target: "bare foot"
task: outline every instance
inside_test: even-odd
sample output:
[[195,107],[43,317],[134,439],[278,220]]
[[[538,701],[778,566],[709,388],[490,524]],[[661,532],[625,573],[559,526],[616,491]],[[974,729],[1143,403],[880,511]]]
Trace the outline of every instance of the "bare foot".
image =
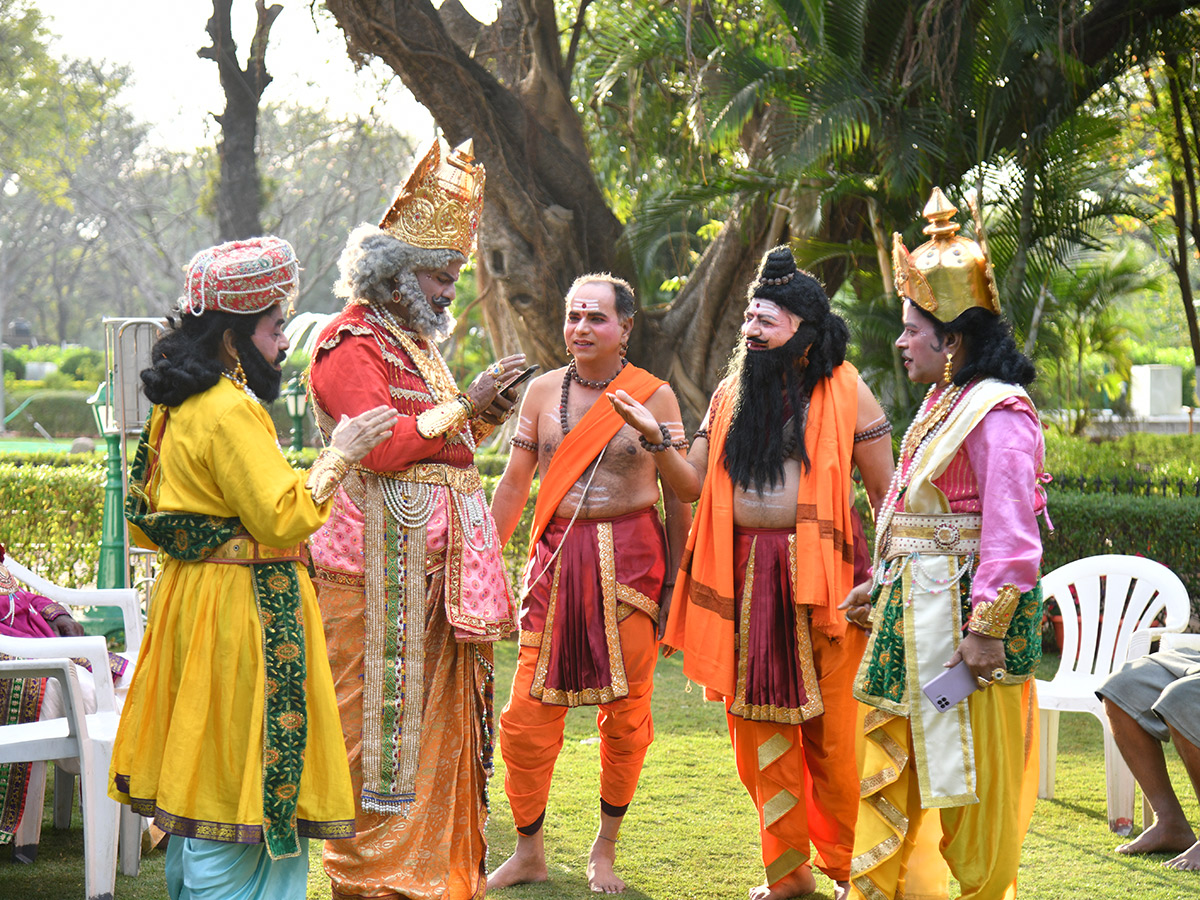
[[616,841],[598,835],[591,848],[587,870],[589,886],[594,893],[619,893],[625,891],[626,883],[616,875],[614,870]]
[[845,900],[849,897],[850,881],[839,881],[835,883],[834,900]]
[[1171,860],[1167,861],[1164,865],[1169,868],[1179,870],[1188,870],[1195,871],[1200,870],[1200,840],[1185,851]]
[[518,833],[516,847],[513,854],[493,872],[487,877],[486,886],[487,890],[504,888],[516,884],[542,882],[549,880],[545,860],[543,836],[544,832],[540,829],[536,834],[528,836]]
[[1118,846],[1117,852],[1124,854],[1138,854],[1187,851],[1196,843],[1196,836],[1185,823],[1172,823],[1157,820],[1133,841]]
[[816,891],[816,881],[810,866],[806,864],[798,868],[773,886],[765,882],[749,891],[749,900],[787,900],[804,896]]

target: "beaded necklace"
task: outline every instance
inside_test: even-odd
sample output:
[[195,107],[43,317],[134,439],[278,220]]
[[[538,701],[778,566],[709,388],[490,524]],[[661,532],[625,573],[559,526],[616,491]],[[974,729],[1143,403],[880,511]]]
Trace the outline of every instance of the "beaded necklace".
[[370,312],[376,314],[380,323],[385,329],[399,344],[411,358],[419,373],[434,395],[436,402],[444,402],[454,399],[459,393],[457,385],[444,360],[431,342],[427,342],[427,349],[421,350],[413,339],[408,335],[389,309],[379,306],[371,306]]
[[568,421],[567,410],[570,385],[572,380],[576,381],[584,387],[596,390],[602,390],[608,387],[618,376],[626,365],[627,360],[622,357],[620,369],[606,380],[594,381],[581,378],[577,373],[575,360],[571,359],[564,377],[561,391],[560,406],[560,425],[565,436],[570,430],[570,425]]
[[949,386],[935,402],[930,402],[937,385],[932,385],[923,400],[921,408],[907,430],[902,441],[900,460],[894,471],[883,506],[877,519],[875,556],[874,565],[876,583],[881,582],[884,572],[880,564],[882,551],[886,545],[891,522],[902,494],[906,491],[915,472],[919,470],[921,461],[933,438],[945,423],[952,408],[966,389],[961,386]]

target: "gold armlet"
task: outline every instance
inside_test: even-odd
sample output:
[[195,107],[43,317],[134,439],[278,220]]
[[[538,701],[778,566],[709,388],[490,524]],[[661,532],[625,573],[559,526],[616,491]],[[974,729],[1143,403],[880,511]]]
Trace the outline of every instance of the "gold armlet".
[[315,503],[321,505],[332,497],[341,481],[349,471],[351,465],[343,452],[328,446],[320,452],[310,470],[306,484],[311,492]]
[[1013,583],[1007,583],[1000,588],[994,601],[984,601],[975,605],[968,623],[968,630],[983,637],[996,638],[1005,638],[1021,595],[1020,589]]
[[457,433],[467,422],[473,410],[470,400],[464,395],[460,395],[454,399],[444,402],[419,414],[416,418],[416,430],[422,438],[431,439],[447,434]]

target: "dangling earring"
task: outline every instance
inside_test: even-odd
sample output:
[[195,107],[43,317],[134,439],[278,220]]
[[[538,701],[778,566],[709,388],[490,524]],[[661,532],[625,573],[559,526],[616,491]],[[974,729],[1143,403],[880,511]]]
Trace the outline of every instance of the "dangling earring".
[[232,373],[226,372],[226,374],[235,385],[244,391],[247,387],[245,374],[239,356],[236,360],[236,367]]
[[398,304],[401,302],[401,294],[399,290],[395,289],[392,293],[392,302]]
[[945,362],[943,374],[943,379],[948,386],[952,382],[953,374],[953,353],[949,351]]

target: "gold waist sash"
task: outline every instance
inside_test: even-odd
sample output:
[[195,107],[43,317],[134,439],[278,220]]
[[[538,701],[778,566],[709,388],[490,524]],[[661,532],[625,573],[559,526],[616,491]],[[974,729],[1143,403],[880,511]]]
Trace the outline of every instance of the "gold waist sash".
[[447,486],[457,493],[466,494],[474,493],[483,486],[478,470],[473,466],[461,468],[442,463],[418,463],[404,470],[396,472],[380,472],[355,466],[360,473],[398,481]]
[[308,557],[308,544],[303,542],[284,548],[273,548],[258,542],[244,533],[229,540],[217,547],[211,555],[205,558],[203,562],[230,564],[251,564],[261,562],[278,562],[291,561],[306,562]]
[[981,544],[982,516],[976,513],[924,515],[896,512],[890,524],[890,533],[885,560],[908,555],[913,553],[964,556],[972,553],[978,556]]

